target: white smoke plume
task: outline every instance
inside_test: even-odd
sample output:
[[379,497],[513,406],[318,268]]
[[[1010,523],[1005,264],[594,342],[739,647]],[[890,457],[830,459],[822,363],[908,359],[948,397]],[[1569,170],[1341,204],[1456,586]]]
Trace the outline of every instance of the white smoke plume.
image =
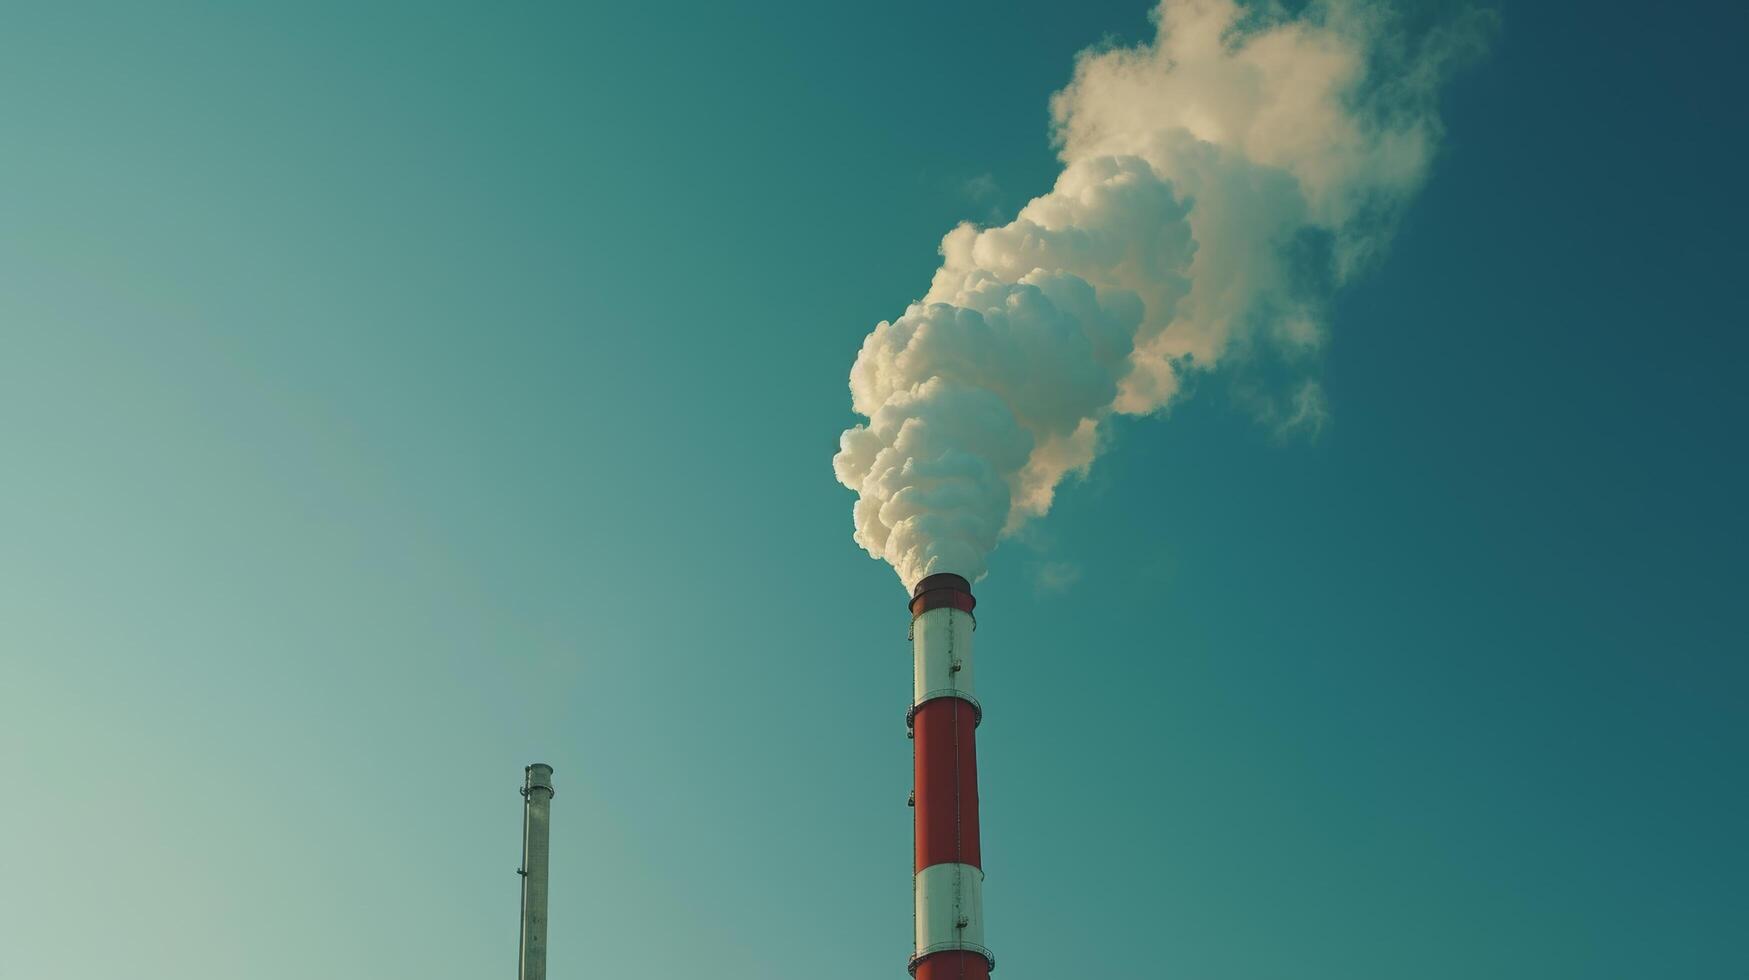
[[1249,390],[1259,417],[1285,428],[1315,429],[1324,423],[1324,398],[1313,374],[1326,334],[1328,297],[1383,248],[1401,211],[1423,183],[1440,134],[1435,91],[1451,61],[1481,40],[1476,19],[1408,41],[1378,4],[1316,0],[1297,15],[1227,0],[1164,0],[1155,12],[1157,39],[1140,47],[1086,51],[1051,106],[1064,169],[1054,187],[1001,227],[957,226],[941,243],[942,265],[924,296],[867,336],[850,374],[853,409],[869,421],[844,432],[833,466],[840,482],[857,492],[855,538],[871,555],[891,563],[907,587],[932,572],[951,571],[977,579],[1000,538],[1049,509],[1057,485],[1092,464],[1110,415],[1158,413],[1170,405],[1192,373],[1263,358],[1288,367],[1296,379],[1275,395]]

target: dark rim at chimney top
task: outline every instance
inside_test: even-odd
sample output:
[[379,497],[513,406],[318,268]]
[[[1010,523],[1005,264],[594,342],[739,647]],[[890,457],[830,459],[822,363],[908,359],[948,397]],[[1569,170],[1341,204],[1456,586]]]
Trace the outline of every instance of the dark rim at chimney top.
[[924,577],[913,589],[913,596],[909,603],[910,611],[914,617],[934,608],[951,607],[971,613],[977,601],[971,591],[971,583],[962,576],[951,573],[937,573]]

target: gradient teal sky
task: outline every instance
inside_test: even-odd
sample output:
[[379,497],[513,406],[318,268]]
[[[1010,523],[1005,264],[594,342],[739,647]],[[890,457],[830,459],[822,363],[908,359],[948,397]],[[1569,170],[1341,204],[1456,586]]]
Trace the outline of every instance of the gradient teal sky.
[[[131,4],[7,5],[0,55],[0,977],[61,978],[510,977],[515,955],[521,766],[555,765],[552,977],[902,978],[910,927],[906,616],[894,574],[859,551],[829,458],[851,415],[844,377],[863,335],[926,287],[940,235],[959,220],[1007,217],[1055,176],[1045,105],[1083,46],[1147,36],[1143,0],[876,5],[454,6]],[[1004,978],[1717,978],[1749,975],[1749,790],[1745,790],[1744,411],[1742,8],[1702,3],[1681,17],[1627,5],[1508,3],[1491,54],[1450,88],[1444,153],[1386,261],[1338,299],[1325,383],[1334,418],[1318,441],[1280,443],[1250,420],[1217,376],[1167,418],[1126,421],[1113,448],[1024,539],[1003,545],[978,593],[988,933]]]

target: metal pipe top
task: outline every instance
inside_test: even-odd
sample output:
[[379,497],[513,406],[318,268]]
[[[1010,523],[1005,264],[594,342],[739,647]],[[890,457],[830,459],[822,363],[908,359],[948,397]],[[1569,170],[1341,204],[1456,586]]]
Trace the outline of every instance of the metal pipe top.
[[934,608],[949,607],[971,612],[977,603],[971,591],[971,583],[962,576],[951,573],[937,573],[924,577],[914,588],[909,607],[914,617]]
[[526,782],[524,793],[537,789],[545,789],[549,794],[553,793],[552,777],[553,771],[552,766],[542,763],[536,763],[525,767]]

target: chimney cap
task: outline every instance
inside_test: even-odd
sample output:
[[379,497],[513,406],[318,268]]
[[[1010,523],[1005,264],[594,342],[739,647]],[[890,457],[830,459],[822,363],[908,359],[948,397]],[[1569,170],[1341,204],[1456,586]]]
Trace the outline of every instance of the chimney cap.
[[950,589],[971,594],[971,584],[966,578],[957,574],[944,572],[929,575],[920,580],[914,588],[912,592],[913,597],[921,596],[926,592],[944,589]]
[[525,797],[536,790],[544,790],[548,792],[549,796],[555,793],[552,783],[553,768],[545,763],[536,763],[525,766],[525,784],[521,792]]
[[913,596],[908,604],[914,618],[931,609],[946,607],[956,608],[969,613],[975,608],[976,600],[971,591],[971,584],[965,577],[951,573],[935,573],[921,579],[913,589]]

